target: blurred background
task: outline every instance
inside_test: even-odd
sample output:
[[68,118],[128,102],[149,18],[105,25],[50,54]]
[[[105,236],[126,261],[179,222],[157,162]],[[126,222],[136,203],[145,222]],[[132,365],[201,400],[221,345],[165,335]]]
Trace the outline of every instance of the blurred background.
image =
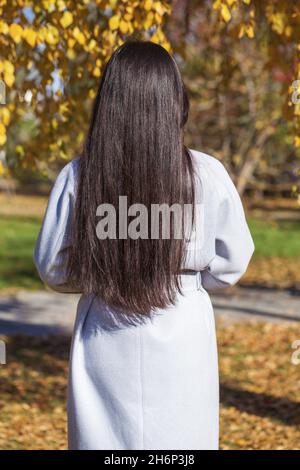
[[4,1],[0,5],[0,333],[6,345],[6,364],[0,365],[0,449],[66,449],[66,416],[65,403],[70,336],[76,308],[76,296],[51,293],[41,284],[32,262],[33,249],[50,189],[59,170],[80,151],[103,66],[115,48],[129,38],[146,39],[163,45],[174,57],[179,66],[190,97],[190,112],[185,134],[185,145],[218,157],[229,171],[241,195],[256,247],[255,253],[248,270],[238,286],[212,296],[217,319],[220,364],[221,396],[220,449],[298,449],[300,440],[300,365],[296,355],[296,341],[300,339],[300,78],[300,2],[243,0],[179,0],[171,2],[147,0],[80,0]]

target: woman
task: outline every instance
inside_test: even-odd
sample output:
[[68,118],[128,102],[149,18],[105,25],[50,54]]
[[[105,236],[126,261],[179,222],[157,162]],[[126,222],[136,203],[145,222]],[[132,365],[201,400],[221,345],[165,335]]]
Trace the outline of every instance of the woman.
[[[215,158],[185,147],[183,141],[184,126],[188,117],[188,98],[176,63],[163,47],[150,42],[131,41],[124,44],[113,53],[102,75],[82,155],[64,166],[53,187],[35,251],[35,263],[43,282],[58,292],[81,292],[72,342],[68,394],[68,432],[70,449],[218,449],[218,418],[219,398],[217,352],[213,308],[206,289],[220,288],[235,284],[245,271],[254,249],[241,201],[233,183],[223,165]],[[181,237],[176,236],[175,215],[171,212],[169,237],[161,235],[164,222],[158,219],[159,237],[149,237],[145,230],[145,218],[139,214],[157,204],[192,208],[181,227]],[[126,196],[128,215],[119,207],[119,196]],[[113,235],[101,231],[102,222]],[[106,218],[112,206],[115,211],[110,219]],[[158,227],[151,218],[151,229]]]

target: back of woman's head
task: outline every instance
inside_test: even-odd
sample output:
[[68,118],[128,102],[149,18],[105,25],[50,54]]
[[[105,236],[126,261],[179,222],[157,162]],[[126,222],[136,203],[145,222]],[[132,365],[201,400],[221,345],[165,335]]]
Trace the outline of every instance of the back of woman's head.
[[[89,129],[80,161],[76,203],[72,232],[73,238],[68,260],[68,271],[70,279],[86,293],[94,293],[110,306],[120,308],[128,313],[148,314],[154,310],[166,307],[174,302],[179,286],[177,276],[185,258],[185,237],[175,237],[174,213],[170,212],[170,231],[167,237],[162,235],[163,220],[151,217],[153,205],[165,204],[169,208],[174,205],[194,204],[194,187],[190,155],[183,142],[183,129],[188,117],[188,98],[176,63],[167,51],[157,44],[145,41],[130,41],[119,47],[112,55],[104,69],[95,101]],[[100,228],[104,226],[104,218],[110,230],[110,236],[99,236]],[[129,214],[120,207],[120,195],[128,208]],[[153,237],[153,232],[158,219],[159,237]],[[115,216],[108,208],[114,208]],[[133,227],[135,235],[131,236]]]

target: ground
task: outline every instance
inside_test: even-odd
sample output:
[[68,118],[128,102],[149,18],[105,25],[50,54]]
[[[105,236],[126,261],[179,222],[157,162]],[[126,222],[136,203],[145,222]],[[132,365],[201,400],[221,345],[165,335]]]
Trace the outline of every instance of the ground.
[[[220,449],[298,449],[300,440],[300,403],[299,399],[300,367],[291,363],[292,342],[299,337],[299,325],[284,323],[277,324],[257,322],[258,323],[235,323],[229,326],[218,325],[218,334],[221,388],[220,441]],[[67,381],[67,368],[70,339],[62,336],[53,336],[46,338],[21,336],[7,338],[8,364],[1,369],[1,396],[0,449],[66,449],[66,408],[65,404]]]
[[[241,283],[244,287],[230,290],[226,293],[212,296],[217,320],[221,391],[220,428],[220,449],[299,449],[300,435],[300,365],[292,364],[293,342],[300,339],[299,325],[300,313],[300,257],[299,218],[294,220],[260,220],[250,213],[249,221],[256,247],[256,253]],[[12,199],[2,195],[0,199],[0,333],[7,347],[7,365],[0,365],[0,407],[1,411],[0,432],[0,449],[66,449],[66,395],[70,334],[75,311],[75,298],[66,297],[39,290],[43,287],[32,264],[32,252],[47,198],[16,197]]]

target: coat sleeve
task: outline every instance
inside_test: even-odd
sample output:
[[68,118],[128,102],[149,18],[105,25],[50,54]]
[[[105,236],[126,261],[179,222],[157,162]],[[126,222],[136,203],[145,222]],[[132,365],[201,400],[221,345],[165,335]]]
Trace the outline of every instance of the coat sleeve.
[[70,230],[75,201],[75,169],[78,165],[78,158],[69,163],[62,169],[57,178],[50,194],[49,200],[35,247],[34,254],[34,263],[43,282],[52,289],[59,292],[80,293],[81,289],[71,288],[66,277],[66,259],[67,251],[70,246]]
[[218,193],[218,203],[216,209],[215,237],[215,256],[207,267],[202,273],[202,284],[205,289],[214,289],[226,287],[234,284],[240,279],[247,269],[250,260],[254,251],[254,244],[246,219],[242,203],[236,188],[227,171],[221,162],[215,159],[212,170],[212,176],[216,190]]

